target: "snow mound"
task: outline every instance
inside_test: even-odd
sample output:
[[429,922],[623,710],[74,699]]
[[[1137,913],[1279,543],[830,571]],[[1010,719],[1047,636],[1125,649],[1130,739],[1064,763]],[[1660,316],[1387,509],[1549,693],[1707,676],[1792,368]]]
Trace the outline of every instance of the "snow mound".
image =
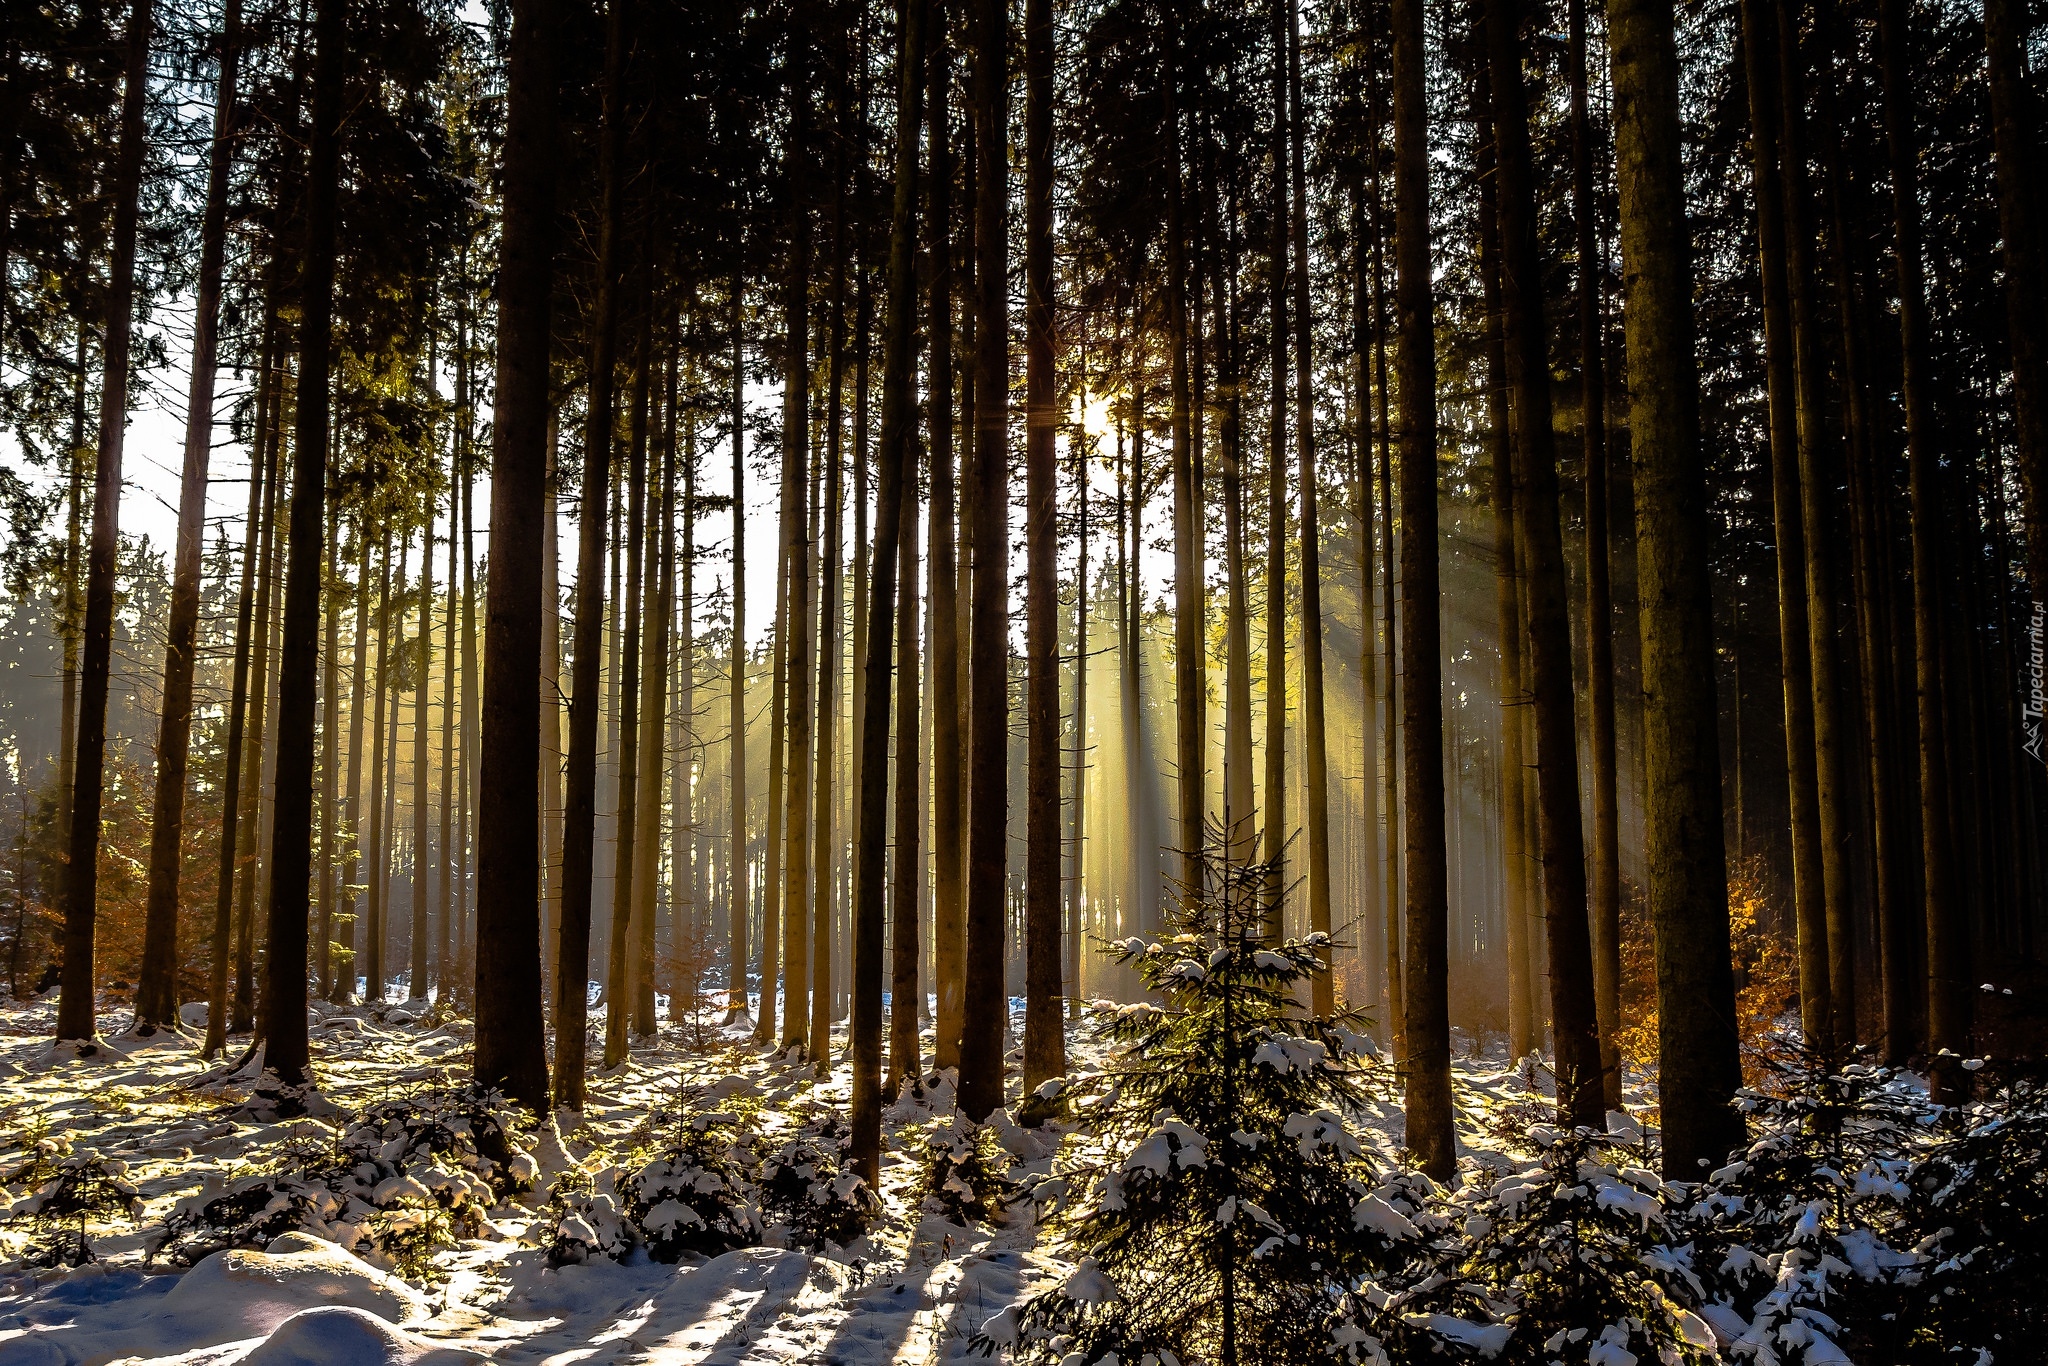
[[[166,1292],[155,1289],[161,1278],[137,1278],[118,1298],[93,1296],[89,1312],[55,1313],[56,1303],[24,1316],[38,1328],[0,1343],[0,1366],[98,1366],[116,1359],[173,1356],[224,1344],[266,1338],[287,1320],[305,1310],[346,1308],[396,1322],[426,1315],[426,1305],[419,1293],[330,1243],[302,1233],[288,1233],[272,1240],[269,1251],[229,1250],[206,1257]],[[59,1282],[39,1298],[83,1307]],[[113,1278],[106,1278],[106,1289],[116,1289]],[[313,1360],[281,1356],[278,1361]],[[396,1360],[365,1356],[364,1361]],[[319,1358],[337,1364],[343,1358]]]
[[441,1346],[413,1335],[364,1310],[355,1307],[335,1306],[304,1310],[287,1319],[242,1360],[241,1366],[455,1366],[485,1359],[464,1349]]
[[209,1256],[194,1266],[164,1298],[165,1310],[187,1310],[215,1318],[236,1317],[253,1331],[238,1336],[267,1334],[286,1318],[305,1308],[346,1307],[366,1310],[398,1323],[426,1312],[423,1298],[400,1280],[374,1268],[334,1244],[306,1233],[290,1232],[272,1240],[266,1252],[234,1249]]

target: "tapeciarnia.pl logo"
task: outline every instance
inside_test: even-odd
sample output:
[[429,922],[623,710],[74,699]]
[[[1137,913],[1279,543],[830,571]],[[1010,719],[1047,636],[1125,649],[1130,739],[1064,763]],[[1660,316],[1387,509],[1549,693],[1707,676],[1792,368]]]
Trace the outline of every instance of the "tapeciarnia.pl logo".
[[2044,704],[2048,704],[2048,663],[2044,663],[2044,604],[2038,600],[2033,602],[2028,629],[2027,694],[2023,705],[2024,749],[2034,760],[2043,761],[2043,726]]

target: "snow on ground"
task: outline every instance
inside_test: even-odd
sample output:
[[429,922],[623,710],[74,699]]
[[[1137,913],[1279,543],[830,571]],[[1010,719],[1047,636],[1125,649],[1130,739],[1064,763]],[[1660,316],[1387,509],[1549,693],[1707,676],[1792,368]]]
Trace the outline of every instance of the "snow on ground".
[[[918,1170],[903,1131],[951,1113],[947,1081],[885,1110],[884,1213],[869,1235],[834,1259],[767,1245],[673,1267],[634,1258],[551,1268],[547,1260],[546,1184],[490,1210],[482,1236],[437,1256],[433,1276],[410,1284],[306,1233],[274,1238],[267,1250],[221,1252],[188,1271],[146,1263],[147,1233],[181,1198],[274,1162],[289,1144],[330,1135],[327,1125],[381,1099],[468,1080],[472,1037],[467,1021],[437,1022],[416,1003],[377,1011],[316,1009],[315,1072],[334,1117],[275,1121],[248,1106],[250,1078],[201,1061],[189,1036],[106,1037],[86,1060],[51,1051],[54,998],[0,1013],[0,1171],[17,1166],[24,1139],[46,1124],[49,1135],[124,1163],[145,1207],[141,1219],[88,1230],[98,1261],[73,1271],[0,1271],[0,1366],[99,1366],[119,1362],[176,1362],[183,1366],[447,1366],[481,1357],[536,1366],[607,1366],[611,1363],[839,1363],[856,1366],[977,1361],[969,1340],[988,1318],[1070,1268],[1041,1240],[1027,1199],[994,1228],[963,1228],[911,1206]],[[704,1049],[688,1048],[672,1032],[634,1049],[626,1065],[591,1077],[583,1122],[564,1133],[555,1168],[570,1160],[592,1171],[619,1156],[655,1107],[758,1096],[764,1135],[795,1127],[789,1110],[806,1104],[844,1110],[851,1078],[843,1057],[827,1078],[751,1047],[742,1027],[713,1032]],[[1503,1139],[1548,1108],[1544,1077],[1466,1047],[1458,1064],[1466,1155],[1489,1167],[1512,1160]],[[1005,1135],[1025,1175],[1051,1169],[1050,1143],[1013,1129]],[[1400,1106],[1389,1099],[1367,1118],[1389,1152],[1401,1142]],[[1073,1040],[1070,1057],[1077,1073],[1099,1060],[1087,1039]],[[0,1229],[0,1264],[19,1255],[23,1233]]]

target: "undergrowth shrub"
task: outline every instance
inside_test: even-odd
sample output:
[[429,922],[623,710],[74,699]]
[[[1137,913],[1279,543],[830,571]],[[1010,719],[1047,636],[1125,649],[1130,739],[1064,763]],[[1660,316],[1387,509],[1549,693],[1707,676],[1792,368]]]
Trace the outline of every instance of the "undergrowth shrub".
[[1371,1077],[1365,1040],[1340,1022],[1306,1017],[1297,1000],[1330,951],[1327,935],[1284,941],[1266,936],[1266,889],[1280,880],[1278,864],[1227,861],[1228,833],[1217,831],[1195,886],[1183,888],[1160,939],[1133,938],[1116,947],[1119,961],[1139,973],[1152,1000],[1097,1010],[1097,1030],[1113,1048],[1102,1091],[1074,1108],[1087,1133],[1065,1153],[1056,1174],[1066,1187],[1048,1202],[1054,1234],[1078,1267],[1064,1282],[1000,1313],[981,1327],[981,1346],[1013,1345],[1019,1359],[1065,1366],[1234,1360],[1278,1365],[1329,1361],[1340,1292],[1353,1278],[1401,1258],[1397,1248],[1416,1231],[1396,1204],[1403,1188],[1384,1179],[1353,1126]]
[[1917,1282],[1922,1255],[1897,1243],[1910,1153],[1929,1114],[1925,1098],[1890,1070],[1858,1062],[1837,1068],[1810,1051],[1786,1047],[1763,1059],[1767,1087],[1741,1091],[1736,1098],[1754,1137],[1748,1147],[1692,1189],[1685,1228],[1693,1253],[1690,1263],[1704,1314],[1735,1353],[1764,1353],[1824,1362],[1848,1345],[1867,1348],[1888,1335],[1883,1317],[1900,1288]]
[[846,1167],[851,1130],[835,1116],[828,1114],[813,1120],[804,1130],[764,1156],[759,1173],[759,1201],[763,1211],[786,1227],[791,1246],[816,1251],[847,1247],[864,1234],[882,1210],[879,1197],[860,1175]]
[[2037,1359],[2048,1333],[2048,1092],[2037,1082],[2023,1081],[1999,1088],[1965,1113],[1958,1129],[1934,1145],[1906,1172],[1901,1241],[1912,1240],[1925,1269],[1897,1298],[1887,1346],[1900,1363],[2003,1362]]
[[127,1165],[89,1150],[73,1152],[65,1139],[50,1136],[41,1125],[24,1138],[25,1160],[3,1176],[7,1188],[24,1188],[27,1193],[12,1202],[4,1219],[7,1226],[27,1228],[30,1238],[21,1258],[25,1264],[42,1268],[77,1267],[98,1259],[88,1240],[89,1224],[139,1219],[143,1208],[137,1187],[126,1179]]
[[916,1207],[937,1214],[957,1225],[972,1226],[1001,1217],[1003,1210],[1019,1196],[1020,1184],[1008,1174],[1013,1161],[994,1127],[975,1124],[960,1115],[924,1130],[913,1141],[921,1144],[918,1178],[913,1188]]
[[1682,1219],[1685,1191],[1665,1184],[1647,1165],[1648,1153],[1605,1135],[1540,1128],[1531,1133],[1542,1148],[1536,1163],[1496,1179],[1472,1181],[1453,1194],[1417,1190],[1424,1216],[1413,1220],[1421,1235],[1406,1244],[1413,1256],[1388,1279],[1365,1282],[1347,1301],[1353,1311],[1345,1346],[1356,1361],[1485,1360],[1513,1366],[1559,1363],[1617,1366],[1630,1362],[1710,1363],[1715,1340],[1709,1324],[1687,1306],[1685,1257],[1669,1246],[1671,1228]]
[[314,1234],[411,1279],[431,1279],[436,1255],[482,1232],[485,1212],[498,1200],[531,1187],[538,1164],[516,1141],[527,1117],[496,1092],[470,1087],[412,1093],[378,1102],[345,1124],[330,1144],[302,1143],[290,1147],[270,1166],[212,1184],[177,1204],[151,1238],[149,1254],[186,1266],[227,1247],[262,1247],[281,1233],[297,1230]]
[[758,1135],[729,1114],[699,1114],[676,1126],[667,1142],[645,1156],[637,1167],[615,1169],[608,1174],[622,1220],[633,1229],[653,1260],[673,1264],[687,1255],[713,1256],[761,1241],[762,1222],[748,1175],[758,1164]]

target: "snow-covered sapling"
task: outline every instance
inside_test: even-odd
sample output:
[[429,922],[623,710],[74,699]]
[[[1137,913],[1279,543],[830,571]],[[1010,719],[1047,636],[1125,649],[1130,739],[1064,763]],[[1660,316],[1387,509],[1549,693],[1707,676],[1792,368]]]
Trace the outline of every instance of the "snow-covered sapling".
[[39,1131],[26,1139],[27,1160],[5,1175],[8,1187],[26,1187],[28,1193],[13,1202],[5,1217],[6,1224],[29,1228],[31,1237],[22,1259],[28,1264],[43,1267],[76,1267],[97,1259],[87,1238],[89,1224],[140,1218],[143,1208],[137,1187],[126,1179],[126,1164],[89,1151],[71,1152],[65,1141]]
[[1274,863],[1233,861],[1221,854],[1229,840],[1217,831],[1194,885],[1182,888],[1162,936],[1115,945],[1118,960],[1137,971],[1153,1001],[1097,1009],[1098,1028],[1111,1048],[1101,1093],[1075,1107],[1088,1132],[1058,1168],[1067,1194],[1052,1203],[1053,1228],[1079,1268],[1062,1283],[985,1324],[984,1346],[1010,1345],[1021,1360],[1073,1364],[1205,1361],[1225,1365],[1329,1361],[1338,1295],[1353,1279],[1382,1265],[1410,1235],[1405,1219],[1377,1220],[1373,1192],[1383,1181],[1351,1124],[1366,1096],[1371,1045],[1343,1022],[1310,1017],[1301,1004],[1310,978],[1327,967],[1328,936],[1285,941],[1272,931],[1280,916],[1270,897],[1282,870]]
[[[1683,1206],[1684,1190],[1667,1186],[1650,1168],[1646,1153],[1591,1131],[1563,1132],[1541,1125],[1530,1134],[1540,1147],[1538,1161],[1521,1170],[1429,1198],[1412,1221],[1420,1232],[1413,1260],[1393,1277],[1365,1279],[1347,1300],[1354,1313],[1343,1341],[1346,1358],[1358,1362],[1486,1360],[1506,1366],[1628,1366],[1639,1361],[1671,1365],[1713,1362],[1714,1333],[1700,1314],[1683,1255],[1669,1247],[1674,1205]],[[1411,1185],[1401,1192],[1412,1200],[1419,1192]]]

